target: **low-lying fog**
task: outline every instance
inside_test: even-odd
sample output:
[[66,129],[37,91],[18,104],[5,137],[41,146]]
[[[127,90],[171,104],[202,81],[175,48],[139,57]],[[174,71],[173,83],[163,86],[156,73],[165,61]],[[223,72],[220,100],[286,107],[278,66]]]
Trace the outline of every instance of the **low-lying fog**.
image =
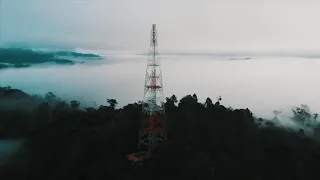
[[[301,104],[307,104],[313,112],[320,112],[320,87],[317,83],[320,76],[320,59],[312,58],[286,57],[250,57],[250,59],[213,56],[165,55],[161,56],[165,97],[175,94],[179,99],[184,95],[196,93],[200,101],[204,102],[206,97],[210,97],[214,102],[220,94],[222,98],[222,104],[236,108],[249,108],[255,115],[265,117],[273,117],[272,110],[279,109],[289,112],[292,106],[297,106]],[[84,64],[78,64],[70,66],[47,65],[21,69],[9,69],[0,71],[0,85],[21,89],[28,93],[43,95],[47,92],[51,91],[58,96],[69,101],[75,99],[89,106],[93,106],[95,101],[98,104],[106,104],[106,98],[115,98],[121,106],[142,100],[147,56],[139,55],[115,55],[107,57],[103,60],[91,61]]]

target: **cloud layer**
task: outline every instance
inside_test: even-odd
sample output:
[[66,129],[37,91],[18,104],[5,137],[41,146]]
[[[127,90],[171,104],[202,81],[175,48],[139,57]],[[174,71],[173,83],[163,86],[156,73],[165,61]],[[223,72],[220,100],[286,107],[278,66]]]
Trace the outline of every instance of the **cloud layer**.
[[175,52],[187,51],[198,52],[233,52],[237,51],[248,52],[315,52],[320,51],[320,25],[317,21],[320,13],[317,9],[320,5],[320,1],[306,1],[298,0],[294,1],[246,0],[220,0],[199,1],[193,0],[185,1],[179,0],[167,1],[140,0],[126,1],[104,0],[57,0],[53,1],[43,0],[2,0],[1,17],[2,41],[9,42],[13,41],[39,43],[51,43],[96,49],[130,49],[138,52],[145,51],[148,47],[150,27],[152,23],[157,23],[159,34],[159,47],[162,51]]

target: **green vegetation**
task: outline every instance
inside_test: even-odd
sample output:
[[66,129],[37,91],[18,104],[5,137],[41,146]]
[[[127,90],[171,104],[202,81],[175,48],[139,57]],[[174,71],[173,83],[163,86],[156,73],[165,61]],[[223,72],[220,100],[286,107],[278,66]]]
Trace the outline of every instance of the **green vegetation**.
[[0,69],[3,69],[8,68],[8,65],[0,64]]
[[[6,106],[0,106],[0,134],[2,138],[17,137],[24,137],[27,141],[22,151],[11,157],[6,166],[1,169],[0,175],[1,179],[118,179],[126,180],[163,179],[238,179],[257,180],[316,179],[320,177],[318,172],[320,159],[320,146],[315,140],[304,135],[302,131],[296,132],[283,129],[276,126],[272,122],[254,118],[249,109],[232,109],[220,105],[221,98],[215,103],[209,98],[203,103],[199,102],[196,95],[188,95],[179,100],[174,95],[166,99],[165,106],[169,140],[158,149],[151,159],[141,166],[131,166],[131,162],[127,161],[126,155],[137,151],[138,132],[142,115],[142,102],[127,105],[121,108],[117,108],[117,100],[108,98],[109,105],[96,108],[79,109],[80,102],[76,101],[66,102],[59,99],[52,93],[48,93],[44,98],[36,96],[30,96],[19,90],[8,88],[0,88],[0,104],[6,104]],[[294,114],[294,119],[307,118],[305,106]]]
[[90,53],[86,54],[74,52],[63,51],[59,51],[53,54],[56,54],[54,55],[61,56],[69,56],[76,57],[91,58],[102,58],[98,55],[92,54]]
[[29,67],[32,65],[26,64],[16,64],[12,65],[0,64],[0,69],[13,68],[24,68]]
[[54,54],[37,52],[31,50],[25,49],[10,49],[0,48],[0,52],[1,56],[0,57],[0,61],[1,63],[20,64],[35,64],[49,62],[54,62],[64,64],[72,64],[73,62],[69,60],[59,59],[60,58],[55,58]]
[[71,60],[65,59],[63,58],[66,58],[71,57],[76,58],[80,57],[85,58],[101,58],[100,56],[92,54],[84,54],[80,53],[63,51],[53,52],[44,52],[34,51],[29,49],[11,48],[0,48],[0,69],[9,68],[21,68],[28,67],[32,64],[37,64],[49,62],[54,62],[60,64],[74,64],[75,62]]

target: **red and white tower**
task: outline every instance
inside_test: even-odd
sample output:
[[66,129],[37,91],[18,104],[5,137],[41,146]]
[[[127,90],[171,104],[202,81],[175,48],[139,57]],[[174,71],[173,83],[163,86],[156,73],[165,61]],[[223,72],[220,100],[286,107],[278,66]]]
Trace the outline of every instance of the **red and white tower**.
[[143,111],[144,117],[143,115],[142,127],[139,134],[139,149],[144,150],[153,151],[162,141],[166,139],[166,132],[165,113],[164,106],[163,87],[161,70],[160,61],[158,54],[157,39],[157,35],[156,24],[153,24],[152,26],[150,46],[148,57],[146,72],[144,90]]

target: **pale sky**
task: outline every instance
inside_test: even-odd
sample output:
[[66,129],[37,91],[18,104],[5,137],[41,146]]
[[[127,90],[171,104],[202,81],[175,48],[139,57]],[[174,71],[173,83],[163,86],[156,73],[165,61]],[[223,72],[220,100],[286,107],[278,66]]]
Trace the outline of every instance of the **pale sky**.
[[320,52],[320,1],[314,0],[210,0],[86,0],[2,0],[1,13],[1,37],[3,42],[16,42],[52,44],[59,46],[69,45],[75,48],[108,49],[128,49],[137,52],[147,52],[149,44],[149,34],[153,23],[157,24],[159,40],[159,51],[164,52],[204,52],[208,53],[223,52],[294,52],[315,53]]

